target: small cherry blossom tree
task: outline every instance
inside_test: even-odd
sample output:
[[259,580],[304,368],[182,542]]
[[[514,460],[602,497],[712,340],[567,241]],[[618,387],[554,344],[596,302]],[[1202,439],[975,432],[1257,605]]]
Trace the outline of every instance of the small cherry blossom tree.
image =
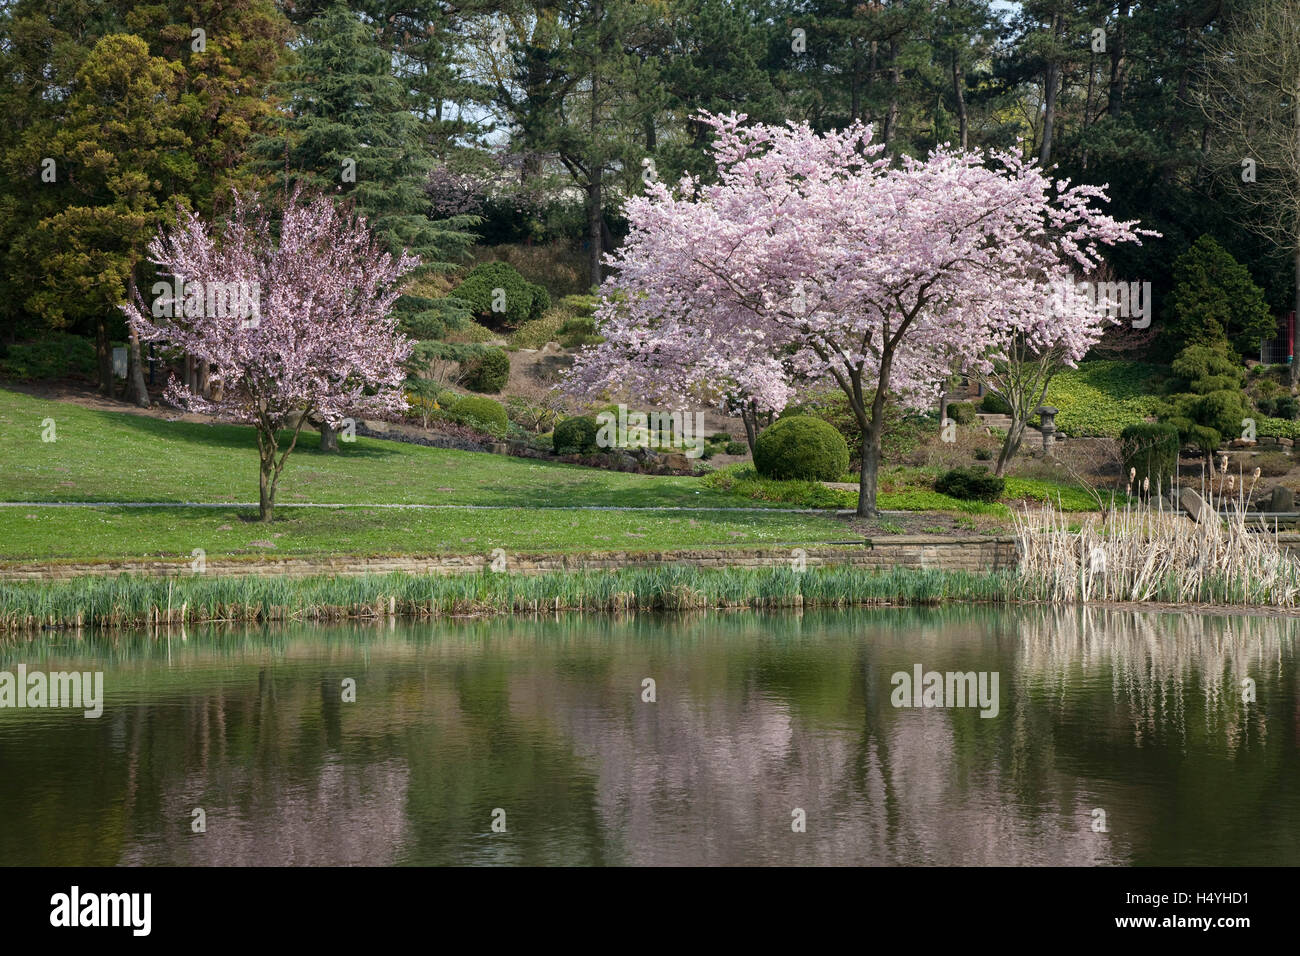
[[[402,277],[418,265],[418,259],[404,254],[396,260],[373,239],[365,223],[324,196],[305,198],[296,190],[286,200],[279,219],[254,196],[235,195],[232,214],[218,237],[195,214],[180,211],[174,226],[164,229],[148,246],[149,258],[169,280],[170,290],[157,297],[149,309],[139,300],[124,307],[131,325],[145,341],[165,341],[212,364],[218,388],[209,400],[171,379],[165,395],[178,406],[254,425],[260,457],[260,518],[272,521],[277,482],[305,424],[313,415],[338,429],[346,416],[401,411],[406,407],[402,387],[411,343],[400,334],[392,311]],[[288,442],[282,446],[280,431],[290,430]]]
[[[713,150],[720,181],[710,186],[685,176],[674,191],[657,182],[627,204],[630,236],[609,262],[615,269],[597,314],[605,342],[579,357],[572,382],[583,389],[602,382],[649,386],[682,399],[699,387],[737,381],[774,406],[799,382],[832,382],[844,391],[863,434],[858,514],[873,516],[887,400],[925,408],[955,365],[978,371],[1016,329],[1033,339],[1052,322],[1051,294],[1076,271],[1089,275],[1100,263],[1099,246],[1139,239],[1134,223],[1118,222],[1091,207],[1105,189],[1056,181],[1012,152],[985,154],[940,148],[925,159],[885,157],[867,125],[819,135],[805,125],[743,125],[745,116],[703,116],[716,133]],[[1052,341],[1078,356],[1091,340],[1091,331],[1053,328]]]

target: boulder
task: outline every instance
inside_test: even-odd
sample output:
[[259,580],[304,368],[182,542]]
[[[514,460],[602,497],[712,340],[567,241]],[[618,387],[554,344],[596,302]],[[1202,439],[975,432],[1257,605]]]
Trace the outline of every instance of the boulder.
[[1198,522],[1213,514],[1210,507],[1198,493],[1189,488],[1183,488],[1179,496],[1179,505],[1192,520]]
[[1273,488],[1268,503],[1268,511],[1276,513],[1284,513],[1294,512],[1295,508],[1294,492],[1288,487],[1279,485]]

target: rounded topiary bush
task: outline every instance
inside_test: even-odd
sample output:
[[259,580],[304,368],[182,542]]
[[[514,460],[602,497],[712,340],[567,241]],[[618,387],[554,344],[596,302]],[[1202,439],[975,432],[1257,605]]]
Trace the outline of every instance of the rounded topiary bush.
[[935,490],[948,496],[962,500],[993,502],[1000,497],[1005,487],[1005,480],[989,473],[987,468],[982,466],[953,468],[936,479]]
[[586,416],[578,416],[563,420],[554,428],[553,439],[554,450],[559,454],[586,454],[596,450],[596,443],[599,426],[594,418]]
[[763,477],[782,480],[792,479],[830,481],[837,481],[847,472],[849,465],[848,447],[843,437],[833,426],[822,420],[811,416],[796,415],[780,419],[760,434],[755,444],[754,463],[757,472]]
[[516,327],[526,321],[538,319],[550,304],[550,296],[544,288],[528,281],[513,267],[502,261],[479,264],[471,270],[453,293],[456,298],[465,302],[471,313],[481,322],[493,328]]
[[481,429],[499,437],[505,434],[507,427],[507,415],[503,404],[489,398],[478,396],[468,396],[457,401],[449,412],[457,422]]
[[989,392],[982,397],[980,404],[980,411],[988,414],[1003,415],[1011,415],[1012,410],[1010,405],[1002,396]]
[[738,456],[748,454],[748,447],[745,442],[735,441],[727,441],[724,447],[724,453],[733,456]]
[[497,394],[501,392],[508,380],[510,369],[509,357],[502,348],[491,348],[464,362],[465,374],[463,380],[465,387],[477,393]]
[[974,404],[970,402],[951,402],[947,407],[949,418],[958,425],[973,425],[977,420],[977,415]]

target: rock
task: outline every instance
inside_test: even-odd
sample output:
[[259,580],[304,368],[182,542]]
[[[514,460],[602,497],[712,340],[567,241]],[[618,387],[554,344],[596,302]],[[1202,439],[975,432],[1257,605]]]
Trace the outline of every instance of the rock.
[[489,449],[493,454],[506,455],[510,454],[510,447],[508,443],[502,442],[494,442],[489,445]]
[[1189,488],[1184,487],[1179,496],[1179,506],[1197,523],[1213,513],[1210,508],[1197,492]]
[[1283,437],[1278,439],[1278,444],[1282,447],[1286,448],[1290,448],[1294,447],[1294,440],[1287,438]]
[[1294,492],[1288,487],[1279,485],[1273,488],[1268,505],[1268,511],[1276,513],[1281,512],[1293,512],[1295,508]]
[[382,434],[389,431],[389,423],[376,420],[363,420],[362,424],[368,431]]
[[1248,440],[1240,438],[1235,438],[1230,443],[1230,447],[1235,449],[1252,448],[1258,443],[1253,440]]

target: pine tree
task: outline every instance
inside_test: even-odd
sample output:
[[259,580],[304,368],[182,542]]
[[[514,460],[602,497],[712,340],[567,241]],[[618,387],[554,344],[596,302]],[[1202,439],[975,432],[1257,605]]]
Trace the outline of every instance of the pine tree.
[[285,111],[275,132],[254,141],[255,169],[276,169],[286,191],[297,184],[350,199],[375,233],[395,255],[404,248],[421,257],[425,270],[447,270],[450,260],[469,245],[473,217],[462,216],[436,222],[430,218],[426,184],[433,160],[422,138],[420,121],[411,111],[407,90],[394,74],[390,56],[379,41],[376,30],[337,1],[304,26],[305,44],[286,79],[276,85]]

